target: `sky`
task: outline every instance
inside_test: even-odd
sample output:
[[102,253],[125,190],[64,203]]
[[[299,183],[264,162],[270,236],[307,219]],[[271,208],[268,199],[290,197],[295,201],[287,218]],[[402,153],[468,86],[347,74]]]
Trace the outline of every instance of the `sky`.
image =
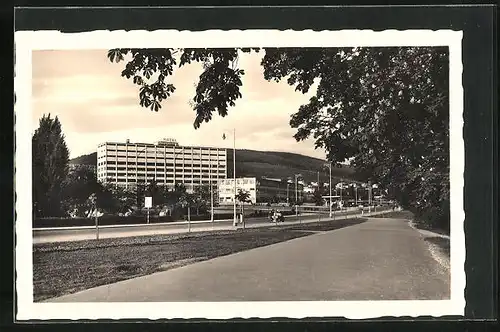
[[163,103],[158,113],[139,105],[139,88],[130,80],[120,76],[126,62],[112,63],[107,59],[107,50],[54,50],[50,51],[34,51],[32,59],[33,68],[32,87],[32,118],[33,132],[38,127],[39,119],[45,114],[59,117],[70,153],[70,158],[95,152],[98,144],[107,141],[124,141],[153,143],[163,138],[175,138],[180,145],[225,147],[232,148],[232,139],[222,140],[223,132],[231,139],[234,127],[236,131],[236,149],[292,152],[324,159],[326,153],[321,149],[315,149],[313,140],[298,142],[292,136],[297,131],[289,126],[290,116],[297,111],[300,105],[307,103],[315,88],[306,95],[296,91],[284,81],[278,83],[264,81],[263,68],[259,65],[263,53],[241,54],[238,67],[245,70],[240,91],[243,95],[230,110],[225,118],[215,114],[210,122],[202,124],[196,131],[193,126],[195,113],[188,104],[195,93],[195,87],[202,70],[201,65],[193,64],[177,68],[168,82],[175,85],[176,91]]

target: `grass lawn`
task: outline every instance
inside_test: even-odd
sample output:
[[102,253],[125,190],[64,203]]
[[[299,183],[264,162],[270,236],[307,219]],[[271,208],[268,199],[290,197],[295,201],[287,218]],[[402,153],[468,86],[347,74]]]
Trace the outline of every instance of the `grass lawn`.
[[310,235],[314,232],[332,230],[364,222],[367,219],[349,219],[320,223],[286,226],[273,226],[262,228],[170,235],[143,236],[139,237],[80,241],[73,242],[36,244],[33,248],[33,265],[34,301],[40,301],[94,287],[170,269],[213,258]]
[[420,220],[416,220],[414,217],[413,213],[412,213],[408,211],[392,211],[390,212],[389,212],[373,216],[370,217],[373,218],[396,218],[403,219],[412,220],[414,225],[419,229],[431,231],[442,235],[449,235],[449,232],[439,228],[433,227],[424,222]]
[[425,240],[426,241],[433,244],[437,246],[441,252],[443,254],[447,257],[450,258],[450,240],[446,238],[440,237],[426,237]]
[[414,218],[413,214],[411,212],[407,211],[391,211],[389,212],[380,214],[369,217],[372,218],[389,218],[406,219],[410,220]]

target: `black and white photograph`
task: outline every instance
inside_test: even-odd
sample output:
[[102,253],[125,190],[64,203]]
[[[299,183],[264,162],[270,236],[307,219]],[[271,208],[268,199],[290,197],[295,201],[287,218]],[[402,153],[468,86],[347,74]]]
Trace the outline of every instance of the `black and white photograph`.
[[465,258],[463,195],[463,103],[460,31],[270,31],[260,30],[191,32],[167,30],[163,31],[100,31],[81,33],[38,31],[16,33],[16,215],[16,264],[19,319],[171,318],[324,317],[370,318],[383,316],[460,315],[464,314]]

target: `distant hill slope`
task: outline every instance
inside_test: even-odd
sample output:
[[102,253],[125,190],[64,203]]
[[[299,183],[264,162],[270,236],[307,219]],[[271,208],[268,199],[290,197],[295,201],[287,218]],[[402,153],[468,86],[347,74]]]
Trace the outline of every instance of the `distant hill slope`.
[[[295,174],[301,174],[306,182],[317,181],[318,171],[320,176],[320,181],[324,182],[328,182],[328,168],[324,168],[325,161],[320,159],[293,153],[281,152],[274,152],[247,150],[236,150],[236,173],[238,177],[250,176],[255,177],[259,177],[266,176],[272,178],[293,178]],[[97,159],[96,152],[89,154],[80,156],[70,160],[70,164],[75,164],[96,165]],[[352,179],[354,171],[348,167],[332,169],[332,176],[336,181],[341,178]],[[233,153],[232,149],[227,149],[228,167],[228,177],[233,177]]]
[[70,160],[69,163],[72,164],[92,165],[96,165],[97,163],[97,154],[95,151],[94,153],[83,155],[77,157]]

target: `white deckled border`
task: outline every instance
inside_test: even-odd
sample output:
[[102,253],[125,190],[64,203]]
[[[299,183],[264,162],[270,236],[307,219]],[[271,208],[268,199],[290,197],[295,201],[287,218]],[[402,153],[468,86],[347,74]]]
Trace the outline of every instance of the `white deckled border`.
[[[367,30],[321,31],[237,30],[226,31],[212,30],[199,32],[167,30],[163,31],[98,31],[79,33],[63,33],[56,31],[23,31],[15,33],[16,57],[15,89],[17,101],[15,108],[16,129],[15,180],[17,218],[16,223],[16,262],[17,320],[42,319],[107,319],[139,318],[148,319],[199,318],[213,319],[286,317],[291,318],[322,317],[344,317],[354,319],[382,317],[464,315],[465,264],[465,236],[463,226],[465,216],[463,205],[464,142],[462,133],[463,125],[463,101],[461,48],[462,32],[447,30],[415,30],[403,31],[389,30],[378,32]],[[450,166],[451,224],[451,299],[441,301],[377,301],[293,302],[235,302],[111,303],[33,303],[33,290],[31,166],[31,137],[33,130],[31,123],[31,89],[32,70],[31,55],[33,50],[71,50],[125,48],[160,48],[164,47],[181,48],[252,47],[351,47],[356,46],[450,46]]]

